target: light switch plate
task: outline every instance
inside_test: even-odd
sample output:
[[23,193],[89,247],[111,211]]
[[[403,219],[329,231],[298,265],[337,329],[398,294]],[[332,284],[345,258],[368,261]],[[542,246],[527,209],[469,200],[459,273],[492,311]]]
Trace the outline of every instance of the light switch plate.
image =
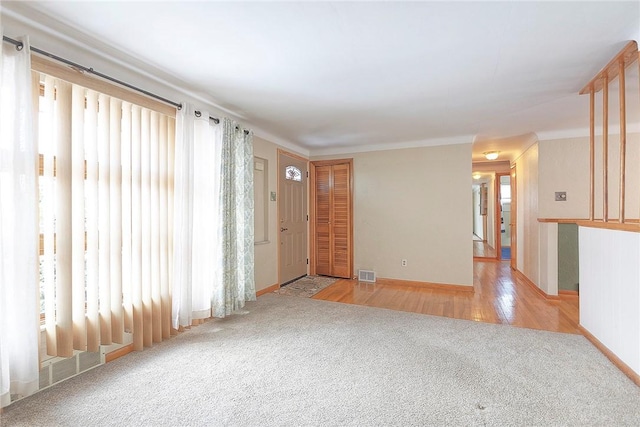
[[270,200],[272,201],[276,201],[276,192],[272,192],[274,191],[270,192]]
[[566,192],[555,192],[555,201],[566,201],[567,199]]

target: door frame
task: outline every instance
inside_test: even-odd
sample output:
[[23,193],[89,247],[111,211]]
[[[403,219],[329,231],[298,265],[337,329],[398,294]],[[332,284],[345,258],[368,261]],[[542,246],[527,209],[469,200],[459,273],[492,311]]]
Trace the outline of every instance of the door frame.
[[510,223],[511,231],[511,257],[510,266],[512,270],[517,270],[517,212],[518,214],[517,205],[517,183],[516,164],[514,163],[511,167],[510,175],[511,193],[511,219]]
[[510,265],[512,269],[516,270],[517,260],[517,240],[516,236],[517,228],[517,195],[515,171],[515,165],[512,165],[510,172],[496,172],[495,187],[495,214],[496,253],[496,259],[503,262],[502,255],[501,222],[502,214],[500,201],[501,195],[501,188],[500,177],[505,176],[511,177],[509,184],[511,188],[510,220],[509,224],[505,224],[505,227],[509,227],[510,233],[510,245],[511,251]]
[[[279,227],[281,215],[280,214],[280,198],[282,194],[282,178],[280,174],[281,168],[281,163],[280,159],[282,155],[305,162],[307,166],[307,173],[310,177],[310,164],[309,159],[294,153],[278,148],[277,151],[277,165],[276,169],[277,179],[277,204],[276,202],[277,209],[276,220],[277,228]],[[277,232],[277,258],[278,262],[277,269],[277,275],[278,285],[282,286],[281,267],[281,262],[282,258],[281,249],[281,233]],[[307,214],[310,219],[309,210],[310,209],[309,202],[310,181],[308,176],[306,181],[307,189]],[[307,221],[307,259],[309,259],[309,225],[310,221]],[[307,274],[309,274],[309,269],[307,266]]]
[[309,244],[309,275],[316,275],[316,257],[315,214],[316,191],[315,184],[315,170],[316,166],[323,166],[348,163],[350,170],[350,180],[349,184],[350,198],[350,207],[351,215],[349,227],[349,236],[351,244],[349,257],[351,266],[350,277],[354,277],[353,271],[354,265],[353,261],[354,255],[353,224],[353,218],[354,214],[353,205],[353,181],[354,177],[353,158],[346,158],[342,159],[311,161],[308,166],[309,172],[309,190],[308,194],[309,200],[309,207],[308,211],[309,215],[309,236],[308,240]]
[[[495,205],[494,209],[495,213],[495,238],[496,258],[498,261],[502,261],[502,239],[501,235],[502,223],[502,210],[500,201],[501,199],[501,177],[506,176],[510,176],[510,173],[506,172],[496,172],[494,185],[495,187],[494,191],[495,195],[494,200]],[[505,228],[509,226],[509,224],[505,224]]]

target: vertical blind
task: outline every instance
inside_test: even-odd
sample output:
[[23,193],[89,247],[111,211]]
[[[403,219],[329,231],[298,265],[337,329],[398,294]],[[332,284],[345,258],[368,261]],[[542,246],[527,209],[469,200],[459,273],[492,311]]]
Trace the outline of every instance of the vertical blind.
[[47,75],[35,73],[33,81],[41,95],[39,101],[40,201],[41,263],[41,280],[48,355],[69,357],[75,350],[98,352],[99,346],[123,342],[124,331],[132,333],[134,349],[139,350],[169,337],[171,330],[171,307],[173,172],[175,119],[165,115]]

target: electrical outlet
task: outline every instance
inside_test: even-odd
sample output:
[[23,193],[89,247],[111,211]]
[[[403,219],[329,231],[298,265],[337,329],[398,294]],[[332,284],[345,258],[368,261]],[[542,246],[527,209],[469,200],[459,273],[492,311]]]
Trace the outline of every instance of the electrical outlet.
[[407,265],[407,261],[406,259],[402,259],[401,263],[402,267],[406,267]]
[[555,201],[566,201],[567,199],[567,197],[566,192],[555,192]]

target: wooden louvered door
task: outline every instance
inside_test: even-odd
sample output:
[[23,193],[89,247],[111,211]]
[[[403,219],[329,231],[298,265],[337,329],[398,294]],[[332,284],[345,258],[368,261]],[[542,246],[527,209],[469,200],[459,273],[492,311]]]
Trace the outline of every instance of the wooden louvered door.
[[316,167],[315,174],[316,206],[315,225],[315,249],[316,258],[315,262],[316,270],[316,274],[332,276],[331,264],[331,228],[330,230],[331,217],[332,177],[333,179],[332,166],[324,166]]
[[347,278],[352,278],[352,206],[351,183],[352,159],[347,160],[325,161],[313,162],[314,168],[313,197],[314,205],[313,214],[314,260],[315,274]]

